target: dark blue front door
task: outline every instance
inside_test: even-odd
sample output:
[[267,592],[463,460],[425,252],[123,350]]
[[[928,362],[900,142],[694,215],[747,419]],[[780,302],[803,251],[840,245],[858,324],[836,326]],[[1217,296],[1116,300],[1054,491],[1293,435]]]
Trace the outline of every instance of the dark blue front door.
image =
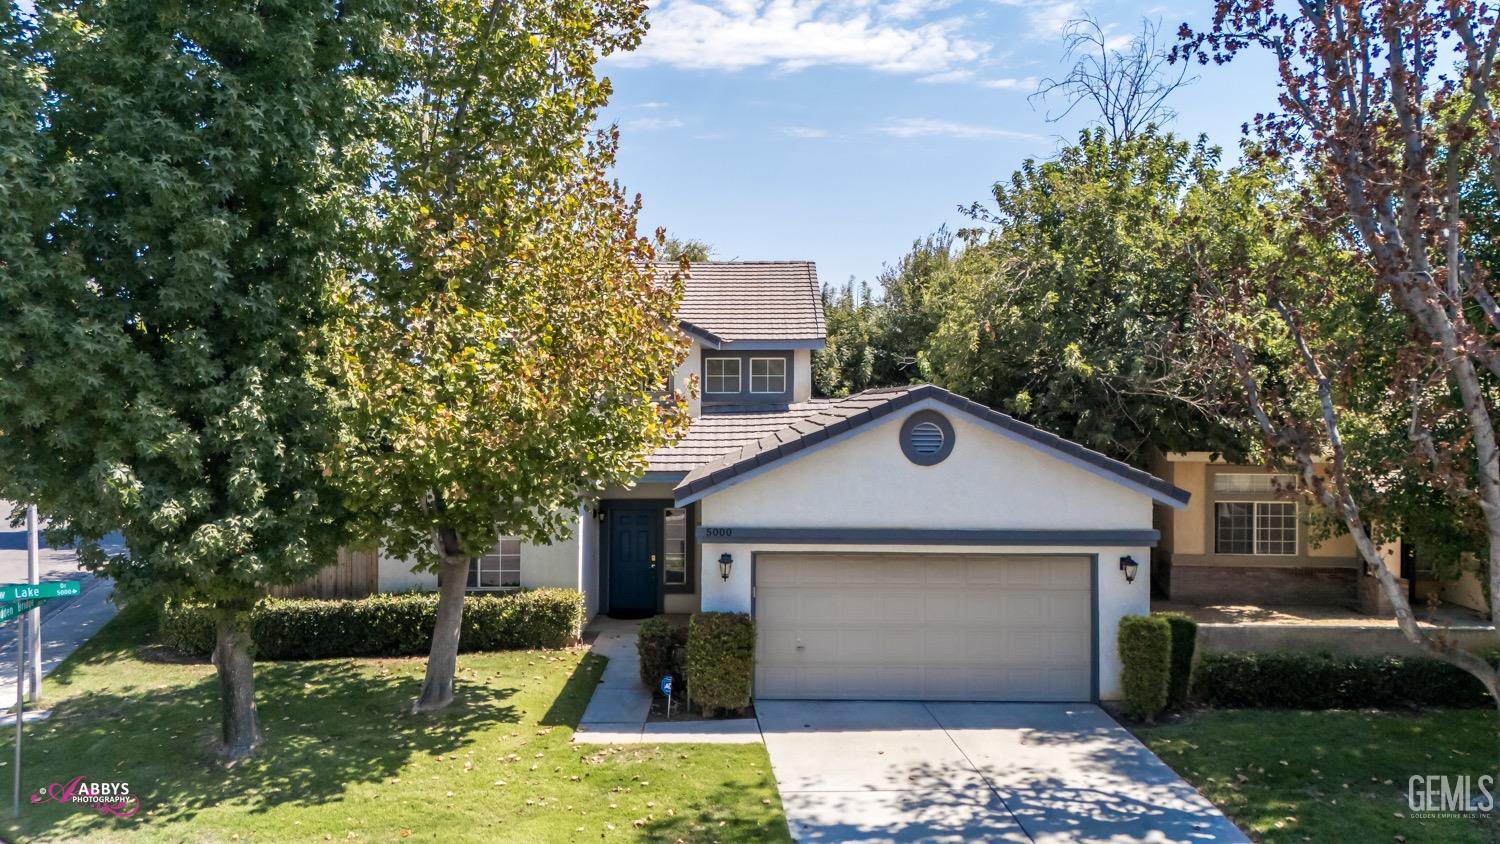
[[661,543],[662,511],[660,507],[617,507],[611,510],[609,522],[609,557],[610,613],[623,616],[655,615],[658,605],[657,557]]

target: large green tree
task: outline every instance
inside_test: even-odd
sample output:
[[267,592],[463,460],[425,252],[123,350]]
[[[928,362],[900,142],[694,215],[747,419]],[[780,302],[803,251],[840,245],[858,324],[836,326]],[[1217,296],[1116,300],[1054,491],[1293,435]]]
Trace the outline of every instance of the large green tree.
[[[0,460],[15,491],[41,507],[60,536],[77,540],[83,565],[114,580],[121,597],[169,596],[209,602],[216,610],[224,751],[233,758],[249,754],[259,738],[246,614],[268,584],[301,579],[332,560],[341,537],[341,501],[326,471],[334,417],[318,361],[321,338],[331,322],[337,262],[331,253],[346,216],[341,185],[363,185],[341,171],[360,123],[351,79],[355,47],[376,29],[354,4],[333,5],[319,0],[176,2],[122,0],[106,3],[39,2],[35,29],[7,38],[6,83],[15,88],[25,67],[46,85],[46,97],[3,97],[5,139],[0,149],[7,198],[22,197],[3,219],[0,289]],[[108,555],[98,541],[111,530],[122,531],[129,554]],[[9,32],[19,32],[19,11],[7,10]]]
[[542,543],[567,535],[582,502],[643,472],[646,457],[686,422],[682,403],[664,391],[684,350],[672,317],[681,287],[676,278],[655,277],[651,246],[636,233],[637,208],[607,176],[617,139],[590,128],[610,89],[593,71],[600,57],[635,46],[644,32],[643,5],[632,0],[524,1],[445,0],[423,4],[398,42],[381,130],[385,159],[371,188],[367,263],[348,295],[350,318],[338,338],[338,362],[349,391],[344,408],[351,435],[342,445],[336,471],[374,537],[392,552],[440,575],[438,615],[418,710],[436,710],[451,703],[469,559],[490,549],[502,534]]
[[1238,440],[1233,429],[1199,403],[1176,363],[1192,312],[1195,266],[1188,245],[1213,205],[1246,201],[1244,194],[1226,189],[1216,150],[1202,140],[1191,144],[1148,127],[1125,140],[1111,141],[1102,130],[1088,130],[1050,161],[1029,160],[1006,181],[994,185],[992,207],[976,205],[970,211],[983,228],[971,231],[961,257],[923,292],[933,329],[919,355],[925,374],[942,385],[1111,455],[1143,464],[1153,450],[1234,450]]

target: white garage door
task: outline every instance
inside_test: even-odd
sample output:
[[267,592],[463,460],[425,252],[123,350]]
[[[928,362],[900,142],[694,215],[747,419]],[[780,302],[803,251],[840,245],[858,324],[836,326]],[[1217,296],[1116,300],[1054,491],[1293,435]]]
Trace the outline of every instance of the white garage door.
[[1028,701],[1081,701],[1091,699],[1092,649],[1091,559],[1084,557],[1038,557],[979,555],[758,554],[756,558],[755,612],[758,632],[755,694],[764,698],[841,699],[927,699]]

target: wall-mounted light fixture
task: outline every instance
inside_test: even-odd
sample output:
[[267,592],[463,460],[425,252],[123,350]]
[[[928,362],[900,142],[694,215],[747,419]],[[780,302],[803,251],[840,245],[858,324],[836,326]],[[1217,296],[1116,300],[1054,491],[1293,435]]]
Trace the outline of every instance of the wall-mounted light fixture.
[[1124,574],[1127,583],[1133,583],[1138,575],[1139,564],[1129,555],[1120,557],[1120,569]]
[[719,570],[722,579],[727,582],[730,576],[733,560],[731,554],[727,553],[722,553],[718,560]]

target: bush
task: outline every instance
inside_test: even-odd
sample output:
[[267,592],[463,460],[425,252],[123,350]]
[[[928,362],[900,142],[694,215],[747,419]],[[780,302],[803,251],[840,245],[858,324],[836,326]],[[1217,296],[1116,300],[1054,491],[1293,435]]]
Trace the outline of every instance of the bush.
[[637,632],[637,644],[642,682],[649,688],[655,689],[662,676],[669,674],[675,675],[677,689],[684,688],[688,627],[669,621],[665,616],[655,616],[642,622]]
[[[438,599],[435,593],[378,594],[367,598],[339,600],[267,598],[251,611],[251,630],[257,658],[274,660],[343,657],[420,655],[429,652]],[[584,619],[584,597],[574,589],[545,588],[497,595],[466,596],[459,650],[472,651],[565,647],[577,642]],[[159,624],[160,641],[186,653],[209,657],[215,646],[214,623],[208,606],[173,604],[163,609]]]
[[1165,708],[1167,702],[1172,646],[1171,628],[1167,620],[1158,616],[1126,616],[1120,619],[1117,635],[1117,644],[1122,666],[1123,701],[1126,712],[1133,717],[1150,722]]
[[1275,653],[1235,653],[1204,655],[1193,674],[1193,697],[1206,705],[1223,708],[1350,709],[1408,707],[1482,707],[1494,704],[1479,680],[1461,669],[1436,659],[1421,657],[1363,657],[1313,653],[1279,652]]
[[710,714],[722,709],[742,709],[750,704],[754,670],[754,656],[756,637],[754,622],[748,614],[711,612],[695,614],[690,621],[687,648],[689,687],[691,701]]
[[1189,695],[1197,633],[1197,623],[1184,613],[1171,612],[1157,614],[1168,622],[1171,634],[1171,655],[1167,702],[1170,707],[1180,707],[1186,703]]

